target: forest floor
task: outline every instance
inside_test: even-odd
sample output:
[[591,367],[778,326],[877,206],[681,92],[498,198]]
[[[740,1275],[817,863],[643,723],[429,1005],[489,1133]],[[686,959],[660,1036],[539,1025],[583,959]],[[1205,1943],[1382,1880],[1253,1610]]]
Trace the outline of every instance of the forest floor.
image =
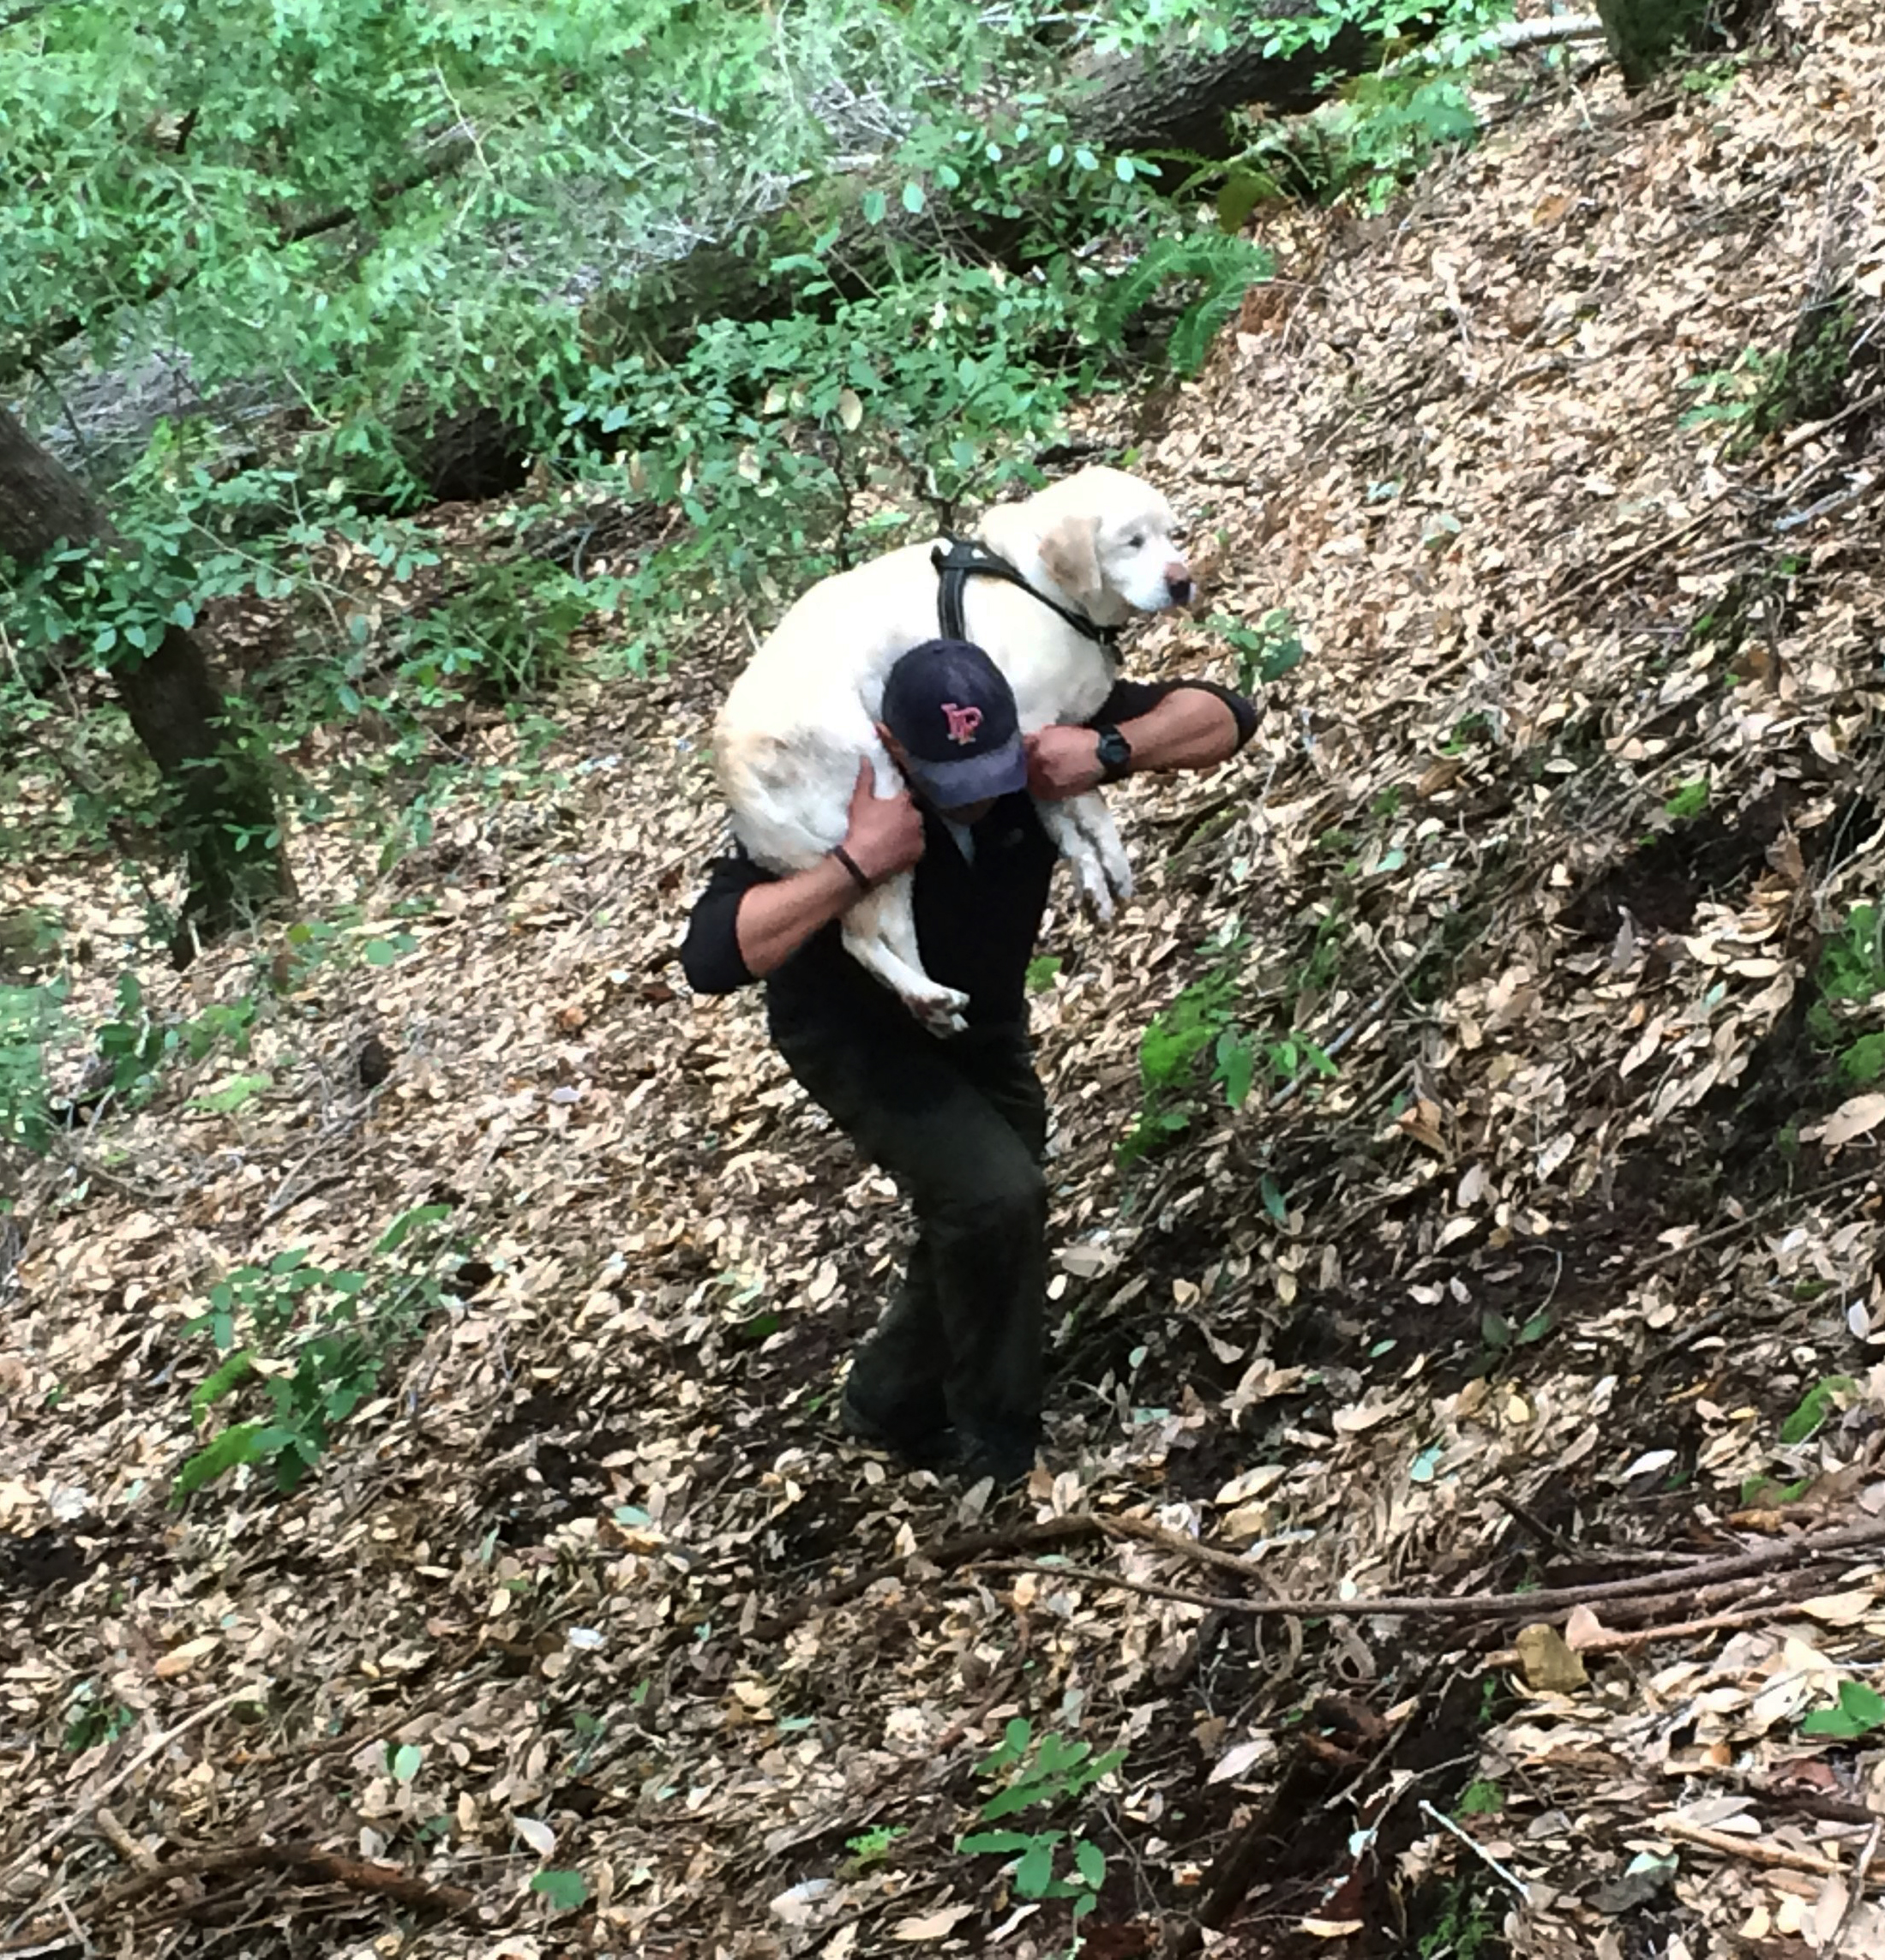
[[[1160,481],[1191,520],[1208,590],[1195,612],[1139,631],[1127,670],[1221,677],[1300,642],[1248,751],[1216,773],[1115,792],[1142,893],[1114,929],[1051,920],[1036,1011],[1052,1102],[1055,1338],[1048,1466],[1012,1496],[910,1475],[834,1435],[835,1389],[905,1243],[897,1198],[804,1100],[766,1044],[758,999],[690,999],[673,950],[721,826],[702,750],[745,641],[736,626],[645,684],[577,686],[548,758],[524,757],[501,716],[463,733],[486,788],[390,863],[341,818],[293,839],[308,913],[359,929],[254,941],[145,978],[148,1011],[215,1031],[214,1007],[260,998],[246,1055],[179,1056],[141,1109],[107,1108],[31,1171],[0,1272],[1,1951],[172,1955],[759,1956],[1064,1952],[1074,1908],[1019,1881],[1104,1869],[1081,1931],[1090,1956],[1885,1954],[1885,1908],[1864,1896],[1885,1817],[1885,1220],[1881,634],[1885,634],[1885,31],[1858,0],[1789,0],[1767,49],[1630,99],[1604,74],[1504,96],[1488,137],[1373,219],[1301,212],[1258,219],[1280,261],[1197,381],[1095,413],[1084,435]],[[295,1275],[367,1274],[362,1300],[430,1304],[295,1493],[245,1469],[167,1501],[198,1436],[212,1287],[242,1270],[237,1324],[291,1304]],[[123,866],[45,860],[0,870],[0,899],[75,921],[74,1018],[103,1021],[141,899]],[[1145,1082],[1140,1036],[1180,995],[1252,1088],[1234,1110],[1220,1080]],[[444,1225],[371,1252],[395,1218],[433,1203]],[[253,1381],[200,1418],[262,1412]]]

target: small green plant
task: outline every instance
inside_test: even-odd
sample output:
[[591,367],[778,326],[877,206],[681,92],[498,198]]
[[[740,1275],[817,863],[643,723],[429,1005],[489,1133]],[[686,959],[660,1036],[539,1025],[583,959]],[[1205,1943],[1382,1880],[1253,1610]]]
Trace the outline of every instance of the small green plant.
[[1862,1682],[1847,1680],[1840,1684],[1836,1707],[1809,1712],[1801,1722],[1802,1735],[1852,1740],[1864,1737],[1885,1727],[1885,1695]]
[[846,1847],[852,1871],[860,1873],[885,1860],[898,1840],[908,1835],[908,1826],[879,1825],[848,1840]]
[[1189,986],[1144,1028],[1140,1045],[1141,1106],[1132,1130],[1119,1151],[1122,1164],[1129,1166],[1188,1127],[1198,1106],[1187,1091],[1195,1080],[1198,1057],[1233,1036],[1237,971],[1228,955],[1203,977]]
[[1687,821],[1699,816],[1708,808],[1710,798],[1710,786],[1707,777],[1700,777],[1684,783],[1665,801],[1664,809],[1668,816],[1678,821]]
[[1856,1393],[1857,1384],[1851,1377],[1833,1375],[1813,1385],[1783,1424],[1780,1434],[1782,1444],[1794,1448],[1811,1439],[1838,1406],[1839,1398]]
[[89,1681],[80,1683],[67,1704],[63,1746],[68,1753],[78,1754],[100,1744],[116,1740],[135,1723],[135,1711],[109,1697],[101,1695],[95,1683]]
[[1246,1029],[1238,1022],[1239,957],[1246,941],[1240,935],[1219,938],[1204,949],[1218,956],[1206,973],[1190,985],[1145,1028],[1140,1046],[1141,1105],[1132,1128],[1118,1149],[1121,1166],[1130,1166],[1187,1129],[1199,1108],[1196,1092],[1202,1087],[1220,1089],[1229,1108],[1240,1111],[1249,1099],[1261,1067],[1267,1076],[1284,1084],[1307,1072],[1330,1078],[1339,1072],[1324,1048],[1298,1032],[1266,1039]]
[[1716,424],[1743,425],[1755,421],[1765,393],[1784,371],[1785,356],[1749,347],[1726,369],[1708,370],[1688,378],[1680,386],[1700,398],[1696,405],[1682,414],[1679,423],[1685,429]]
[[1043,955],[1031,959],[1026,969],[1025,981],[1029,993],[1039,994],[1051,990],[1064,965],[1060,956]]
[[[164,1068],[177,1061],[201,1062],[221,1045],[240,1057],[247,1057],[257,1010],[255,1001],[247,997],[231,1004],[211,1004],[195,1017],[166,1023],[157,1022],[146,1004],[142,986],[134,973],[121,974],[117,988],[118,1018],[100,1026],[96,1037],[97,1053],[110,1070],[110,1090],[129,1107],[141,1107],[156,1094]],[[205,1101],[202,1107],[222,1106]]]
[[590,1898],[589,1888],[582,1873],[575,1870],[548,1869],[535,1873],[530,1882],[530,1890],[543,1897],[553,1910],[559,1912],[579,1910]]
[[1504,1810],[1505,1799],[1502,1788],[1497,1782],[1481,1778],[1475,1780],[1468,1785],[1460,1799],[1456,1815],[1461,1819],[1478,1815],[1498,1815]]
[[1477,1894],[1474,1878],[1468,1873],[1449,1882],[1442,1910],[1435,1926],[1421,1935],[1417,1950],[1421,1960],[1479,1960],[1494,1951],[1503,1951],[1496,1921],[1486,1901]]
[[[1032,1810],[1049,1813],[1078,1797],[1118,1768],[1126,1759],[1123,1748],[1094,1756],[1091,1743],[1070,1740],[1052,1730],[1036,1738],[1028,1720],[1016,1717],[1008,1723],[1002,1740],[976,1767],[980,1777],[1005,1779],[982,1801],[979,1814],[985,1824]],[[1030,1830],[1012,1828],[970,1833],[958,1839],[957,1850],[971,1855],[992,1854],[1016,1858],[1014,1889],[1022,1897],[1072,1899],[1078,1940],[1078,1921],[1094,1908],[1106,1876],[1105,1854],[1090,1840],[1063,1828],[1039,1825]],[[1060,1869],[1063,1846],[1072,1870]]]
[[285,956],[279,966],[279,983],[291,989],[301,984],[315,968],[329,962],[342,968],[356,957],[372,967],[387,967],[416,948],[417,942],[412,934],[396,929],[381,932],[367,928],[358,908],[350,908],[332,917],[297,920],[286,930]]
[[1442,751],[1450,756],[1461,754],[1475,745],[1492,740],[1496,732],[1491,716],[1480,711],[1474,711],[1463,716],[1452,727]]
[[1211,614],[1206,626],[1234,650],[1239,658],[1239,689],[1247,693],[1258,686],[1272,683],[1300,665],[1305,656],[1305,650],[1292,609],[1280,607],[1268,611],[1254,627],[1221,613]]
[[0,985],[0,1148],[13,1148],[39,1155],[49,1147],[53,1124],[48,1097],[46,1049],[63,1028],[64,986],[57,981],[48,986],[21,987]]
[[1332,136],[1347,152],[1340,169],[1342,180],[1359,187],[1370,210],[1381,211],[1397,188],[1425,166],[1438,148],[1474,141],[1480,129],[1461,75],[1442,74],[1420,78],[1389,75],[1362,75],[1345,91],[1345,99],[1324,111]]
[[[571,637],[593,608],[594,599],[579,583],[557,567],[527,560],[489,562],[478,566],[435,608],[405,625],[402,656],[393,680],[393,698],[410,710],[451,706],[470,695],[501,704],[553,686],[569,668]],[[361,700],[355,695],[348,712],[358,712]],[[340,704],[348,708],[348,689],[343,689]]]
[[1808,1011],[1806,1023],[1809,1036],[1821,1049],[1833,1051],[1837,1072],[1847,1082],[1863,1088],[1885,1076],[1885,1034],[1875,1028],[1855,1034],[1853,1021],[1885,988],[1885,913],[1871,903],[1853,905],[1840,932],[1824,945],[1815,974],[1816,998]]
[[440,1227],[450,1208],[432,1204],[405,1212],[387,1228],[363,1269],[328,1269],[311,1265],[305,1248],[284,1251],[266,1267],[244,1266],[210,1288],[208,1310],[189,1323],[188,1331],[207,1333],[223,1359],[190,1395],[192,1415],[202,1424],[224,1401],[243,1391],[258,1391],[270,1406],[270,1420],[243,1420],[223,1428],[187,1460],[171,1486],[173,1504],[239,1464],[272,1464],[279,1490],[290,1492],[326,1450],[333,1432],[375,1391],[386,1363],[441,1304],[444,1288],[440,1269],[448,1244]]
[[1540,1310],[1518,1324],[1498,1309],[1487,1308],[1482,1311],[1480,1323],[1481,1340],[1488,1359],[1503,1357],[1517,1347],[1532,1345],[1551,1334],[1556,1322],[1548,1309]]

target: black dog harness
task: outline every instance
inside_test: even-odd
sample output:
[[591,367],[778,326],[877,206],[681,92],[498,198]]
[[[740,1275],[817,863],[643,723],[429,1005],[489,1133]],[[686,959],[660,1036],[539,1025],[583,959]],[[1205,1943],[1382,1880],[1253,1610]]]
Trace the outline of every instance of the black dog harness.
[[1015,566],[973,540],[952,539],[934,548],[931,559],[939,574],[939,619],[943,638],[964,640],[964,595],[968,578],[976,575],[995,577],[1018,586],[1058,614],[1081,634],[1117,656],[1120,628],[1102,627],[1036,590]]

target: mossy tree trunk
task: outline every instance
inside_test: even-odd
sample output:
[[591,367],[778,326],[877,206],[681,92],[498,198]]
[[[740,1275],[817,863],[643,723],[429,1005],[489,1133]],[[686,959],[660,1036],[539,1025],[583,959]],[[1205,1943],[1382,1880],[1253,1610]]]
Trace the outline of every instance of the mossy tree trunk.
[[[189,892],[184,918],[174,950],[179,964],[186,963],[196,940],[212,941],[291,891],[266,763],[244,745],[229,723],[227,704],[202,645],[194,632],[171,623],[153,651],[114,664],[111,676],[130,723],[169,790],[175,836],[188,868]],[[14,414],[0,406],[0,553],[23,567],[31,566],[62,542],[121,548],[124,542],[83,485],[29,435]]]

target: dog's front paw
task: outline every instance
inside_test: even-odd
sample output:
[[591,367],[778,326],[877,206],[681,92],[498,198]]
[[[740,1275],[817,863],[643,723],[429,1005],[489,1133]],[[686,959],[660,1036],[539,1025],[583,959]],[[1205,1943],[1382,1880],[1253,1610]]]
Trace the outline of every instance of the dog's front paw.
[[964,1011],[969,1004],[969,996],[956,990],[939,987],[931,993],[903,995],[904,1005],[930,1034],[943,1040],[966,1031],[968,1024]]

